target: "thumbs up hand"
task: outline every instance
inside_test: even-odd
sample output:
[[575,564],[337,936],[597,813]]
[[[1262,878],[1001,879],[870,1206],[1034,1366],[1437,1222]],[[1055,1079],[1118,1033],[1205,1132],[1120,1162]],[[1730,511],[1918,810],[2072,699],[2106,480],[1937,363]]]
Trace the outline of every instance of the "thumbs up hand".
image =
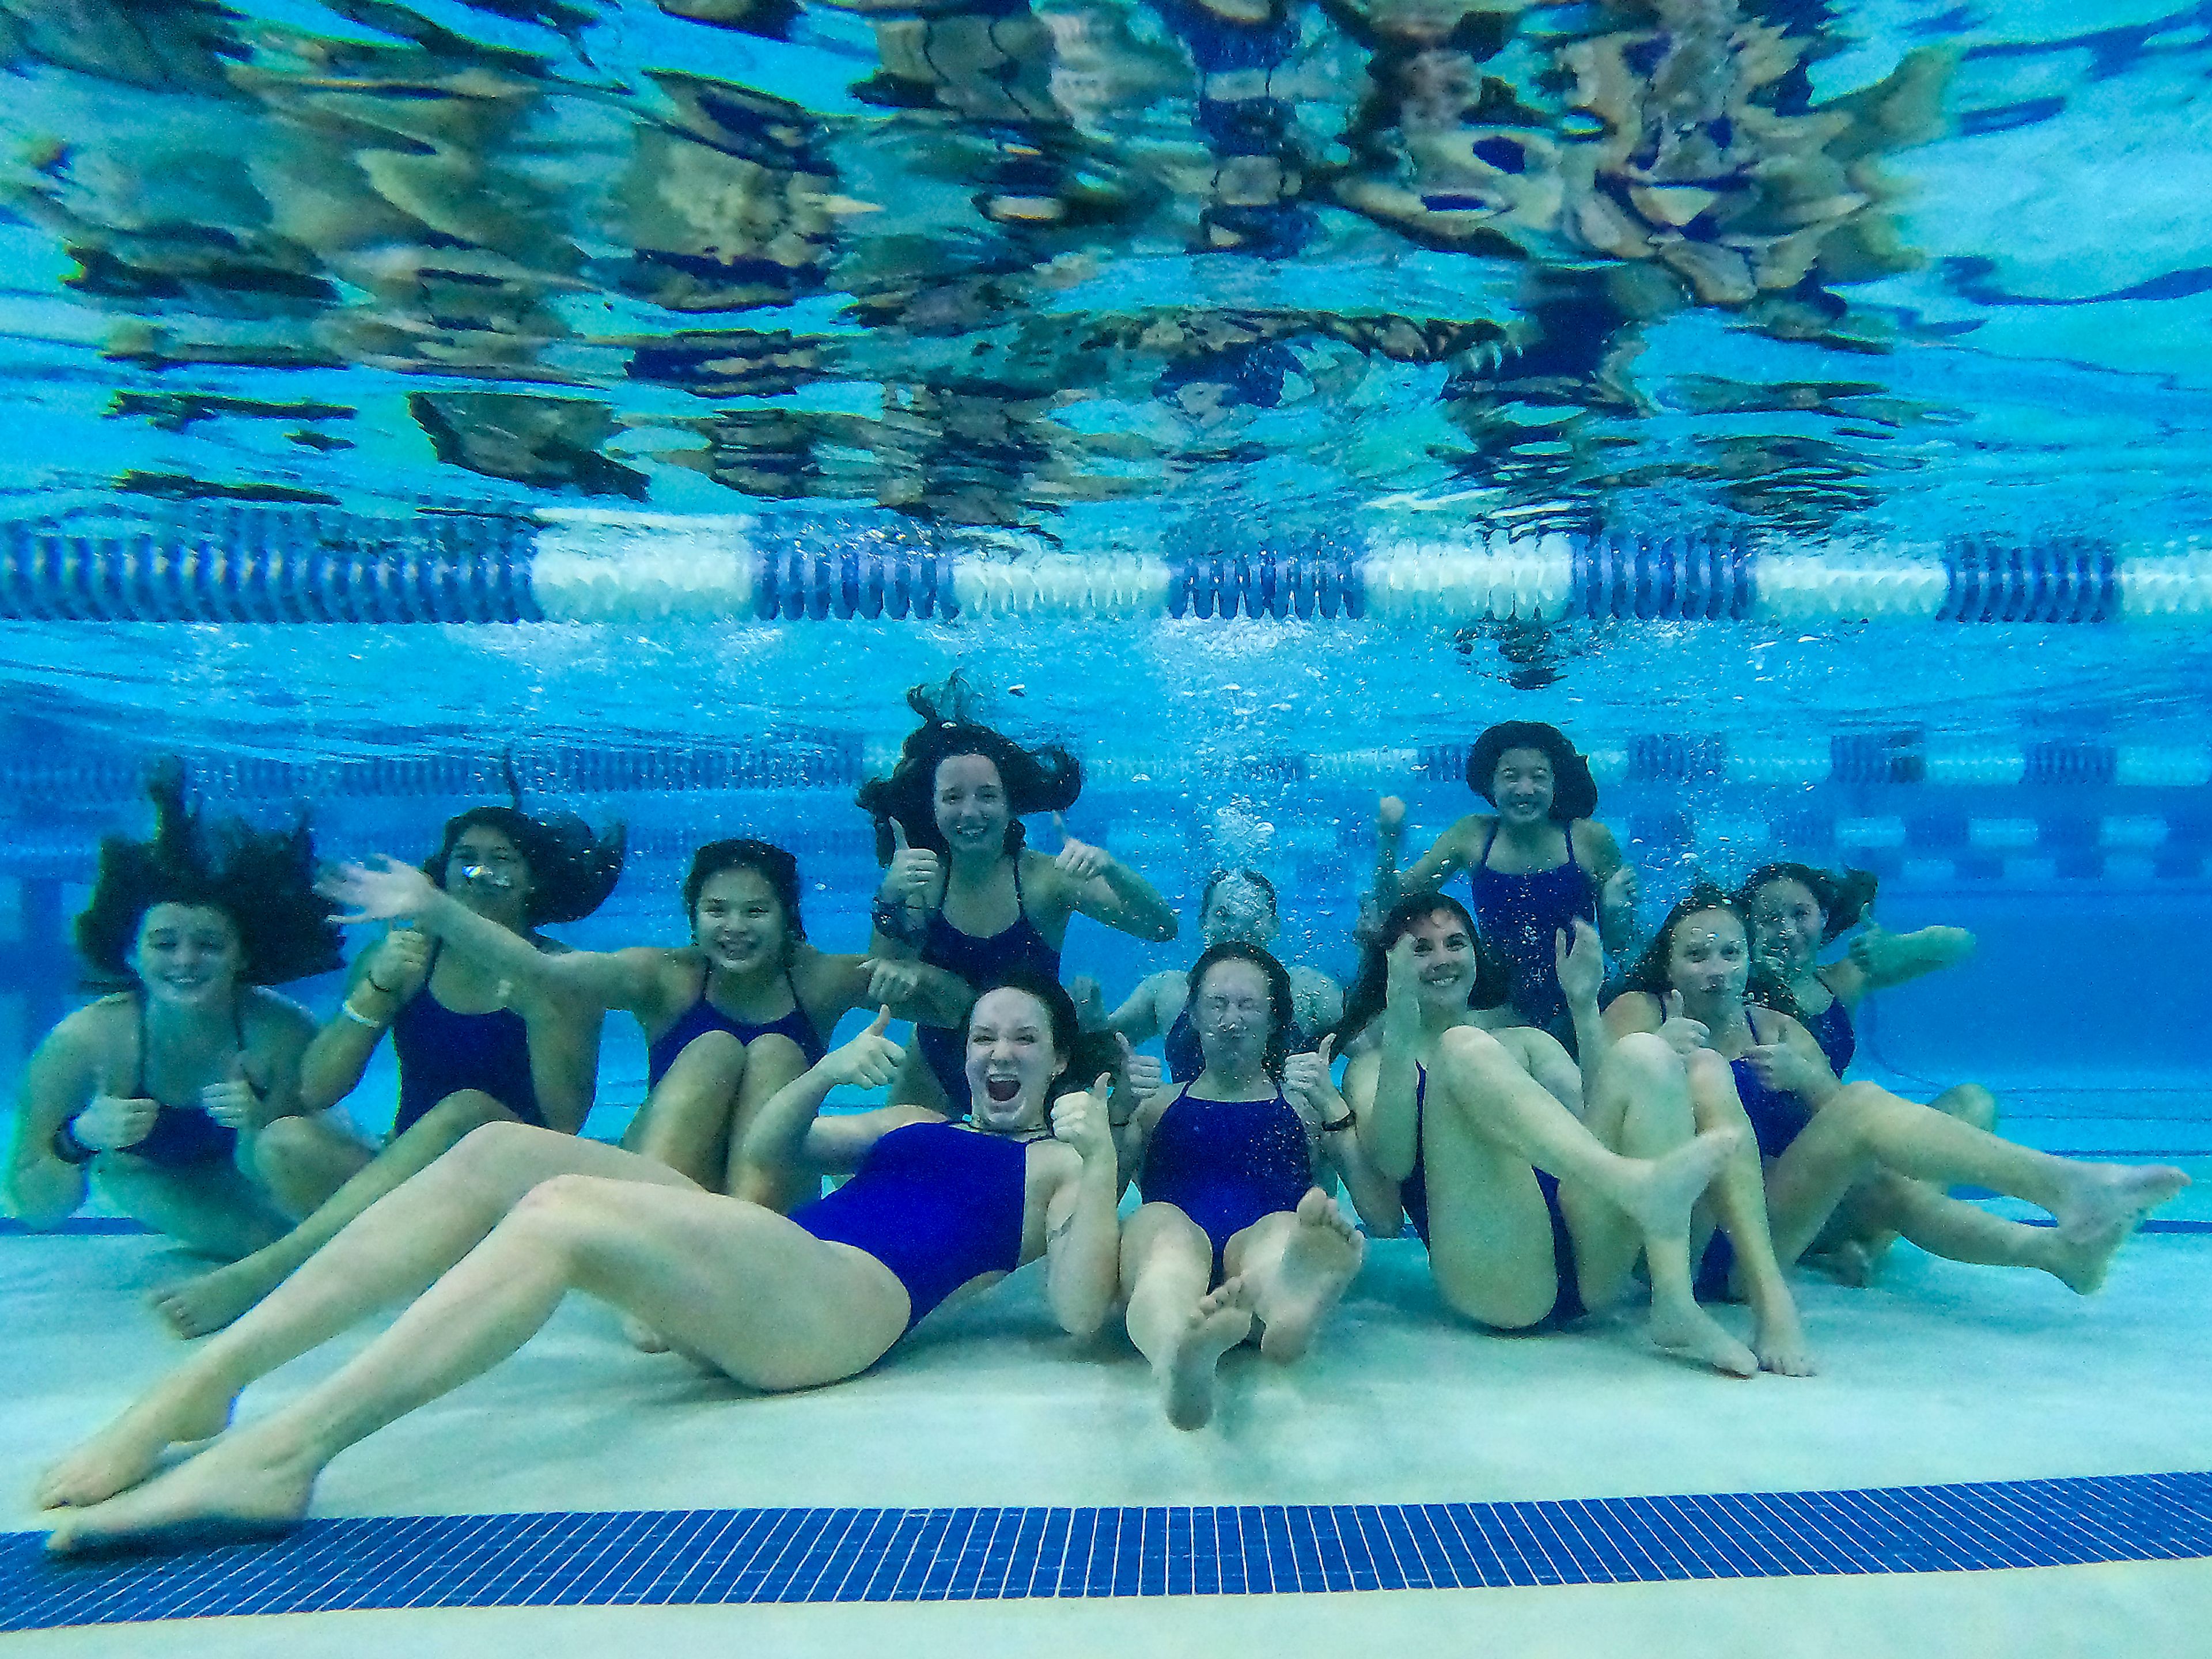
[[872,1088],[888,1085],[896,1075],[905,1056],[904,1048],[884,1035],[891,1015],[888,1006],[883,1006],[866,1029],[818,1061],[818,1067],[832,1085]]
[[265,1091],[255,1080],[244,1054],[234,1056],[224,1079],[205,1085],[199,1093],[199,1104],[210,1118],[224,1127],[237,1130],[248,1127],[249,1120]]
[[880,889],[880,896],[887,902],[927,908],[935,899],[941,866],[940,856],[932,849],[914,848],[901,821],[894,816],[889,819],[895,850]]
[[1063,842],[1055,860],[1056,867],[1076,882],[1086,882],[1104,873],[1113,862],[1111,856],[1102,848],[1079,840],[1066,832],[1061,814],[1054,813],[1052,817],[1053,824]]

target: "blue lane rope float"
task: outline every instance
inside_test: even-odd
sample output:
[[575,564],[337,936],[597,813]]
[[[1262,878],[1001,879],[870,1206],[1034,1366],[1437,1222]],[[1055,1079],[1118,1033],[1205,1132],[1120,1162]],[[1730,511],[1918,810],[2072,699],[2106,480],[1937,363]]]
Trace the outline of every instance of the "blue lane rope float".
[[1477,622],[1706,622],[2111,624],[2124,621],[2212,624],[2212,555],[2189,547],[2127,550],[2077,537],[2013,542],[1965,536],[1931,548],[1747,545],[1720,536],[1466,530],[1422,540],[1342,535],[1220,549],[1183,538],[1171,549],[1060,552],[994,533],[824,518],[771,526],[754,518],[547,508],[525,517],[427,509],[407,518],[234,506],[190,511],[155,524],[86,520],[0,526],[0,618],[33,621],[426,623],[699,620],[941,622],[968,616],[1049,619],[1306,620],[1449,626]]

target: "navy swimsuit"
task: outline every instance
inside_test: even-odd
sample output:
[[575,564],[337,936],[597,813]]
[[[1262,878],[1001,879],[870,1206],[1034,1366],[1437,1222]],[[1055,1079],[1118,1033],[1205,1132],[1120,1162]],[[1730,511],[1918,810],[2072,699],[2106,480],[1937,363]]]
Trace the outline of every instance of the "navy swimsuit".
[[[978,991],[1007,969],[1025,966],[1056,983],[1060,975],[1060,953],[1047,942],[1027,913],[1020,875],[1021,853],[1013,854],[1013,874],[1018,915],[1015,921],[997,933],[980,939],[953,927],[941,914],[945,896],[941,890],[938,908],[931,911],[920,959],[924,964],[956,974]],[[965,1030],[919,1024],[915,1028],[916,1045],[955,1111],[965,1110],[969,1100],[965,1075]]]
[[910,1298],[908,1329],[968,1282],[987,1273],[1012,1273],[1020,1263],[1026,1200],[1027,1144],[943,1123],[915,1123],[891,1131],[875,1142],[855,1176],[832,1193],[793,1209],[789,1218],[817,1239],[849,1244],[876,1258],[898,1279]]
[[1587,873],[1576,860],[1571,825],[1566,826],[1567,862],[1550,870],[1507,874],[1488,868],[1487,861],[1499,830],[1494,818],[1482,852],[1470,874],[1474,911],[1482,939],[1503,959],[1510,970],[1511,1004],[1529,1024],[1559,1035],[1561,1027],[1571,1031],[1566,1003],[1557,977],[1556,933],[1571,929],[1577,917],[1596,923],[1596,901]]
[[1230,1239],[1267,1214],[1294,1211],[1314,1182],[1305,1125],[1280,1093],[1266,1101],[1219,1102],[1193,1097],[1186,1086],[1158,1120],[1148,1139],[1138,1184],[1144,1201],[1173,1204],[1204,1231],[1212,1247],[1212,1279],[1218,1283],[1224,1272],[1224,1251]]
[[702,969],[698,991],[690,1006],[648,1047],[648,1087],[656,1087],[673,1061],[693,1040],[711,1031],[726,1031],[747,1046],[763,1036],[783,1036],[796,1044],[810,1066],[822,1059],[825,1052],[822,1039],[805,1011],[787,964],[784,976],[794,1004],[792,1011],[773,1021],[752,1024],[726,1014],[707,999],[707,986],[712,972],[711,964]]
[[1839,997],[1833,997],[1830,1004],[1820,1015],[1805,1018],[1802,1023],[1822,1051],[1838,1078],[1841,1079],[1856,1054],[1856,1036],[1850,1016]]
[[[1770,1088],[1760,1080],[1747,1057],[1729,1061],[1738,1095],[1753,1130],[1763,1161],[1780,1157],[1810,1121],[1810,1115],[1796,1093]],[[1724,1232],[1716,1231],[1698,1267],[1695,1291],[1701,1298],[1725,1296],[1735,1258],[1734,1245]],[[1844,1024],[1848,1036],[1848,1015]],[[1840,1010],[1840,1001],[1832,1006]]]
[[[1583,1316],[1588,1311],[1579,1291],[1578,1270],[1572,1237],[1559,1201],[1559,1182],[1555,1176],[1531,1166],[1551,1221],[1557,1286],[1554,1304],[1544,1318],[1529,1326],[1512,1328],[1508,1334],[1538,1334],[1562,1326]],[[1428,1196],[1425,1178],[1425,1127],[1426,1069],[1417,1066],[1416,1112],[1417,1152],[1413,1167],[1401,1186],[1401,1203],[1425,1247],[1430,1243]]]
[[422,985],[400,1009],[390,1025],[399,1069],[399,1104],[390,1136],[395,1139],[445,1098],[464,1090],[475,1090],[489,1095],[524,1122],[547,1127],[535,1093],[526,1024],[521,1015],[507,1008],[467,1015],[449,1009],[434,997],[427,972]]
[[[173,1169],[233,1158],[237,1132],[217,1122],[198,1104],[179,1106],[158,1101],[159,1110],[150,1130],[141,1140],[120,1151],[161,1167]],[[130,1097],[140,1099],[151,1098],[146,1085],[147,1029],[144,996],[134,994],[137,1039],[137,1068]],[[234,1037],[241,1055],[246,1048],[239,1002],[233,1000]]]

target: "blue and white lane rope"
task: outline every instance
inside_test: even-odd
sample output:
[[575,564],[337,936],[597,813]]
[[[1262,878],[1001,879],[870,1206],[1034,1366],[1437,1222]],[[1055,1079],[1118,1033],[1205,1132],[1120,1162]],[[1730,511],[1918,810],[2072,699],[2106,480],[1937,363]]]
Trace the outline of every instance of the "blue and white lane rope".
[[425,512],[410,519],[368,519],[334,511],[226,508],[111,533],[20,522],[0,527],[0,618],[49,621],[429,623],[698,620],[931,622],[963,616],[1103,620],[1148,618],[1362,620],[1408,626],[1589,620],[2212,624],[2212,555],[2194,547],[2125,550],[2075,538],[2016,544],[1965,537],[1925,549],[1749,547],[1712,538],[1468,532],[1430,540],[1316,539],[1221,551],[1059,554],[878,523],[769,530],[758,520],[586,509],[543,510],[528,518]]

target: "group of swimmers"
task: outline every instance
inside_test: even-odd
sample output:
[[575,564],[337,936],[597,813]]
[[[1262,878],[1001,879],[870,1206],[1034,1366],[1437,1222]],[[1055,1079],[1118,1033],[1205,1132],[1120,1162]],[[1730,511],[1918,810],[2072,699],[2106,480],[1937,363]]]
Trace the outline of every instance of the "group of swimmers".
[[[896,767],[860,789],[884,868],[866,953],[830,954],[808,942],[792,855],[756,839],[699,848],[683,889],[689,945],[572,951],[538,930],[591,914],[616,883],[624,846],[564,816],[483,805],[455,817],[421,869],[383,858],[319,872],[306,821],[280,835],[196,814],[177,772],[156,778],[151,840],[109,839],[77,941],[91,967],[120,988],[64,1018],[28,1063],[7,1176],[11,1207],[31,1226],[58,1225],[96,1184],[111,1203],[226,1264],[159,1295],[167,1323],[206,1342],[39,1484],[59,1552],[288,1526],[336,1453],[514,1352],[574,1289],[612,1304],[638,1346],[674,1349],[763,1390],[818,1386],[866,1370],[931,1311],[1041,1257],[1052,1317],[1079,1337],[1121,1315],[1179,1428],[1209,1420],[1221,1356],[1248,1340],[1278,1363],[1300,1356],[1361,1266],[1367,1237],[1414,1229],[1449,1307],[1492,1330],[1543,1330],[1649,1293],[1650,1338],[1667,1352],[1734,1376],[1813,1370],[1787,1271],[1807,1255],[1863,1284],[1897,1236],[1957,1261],[2036,1267],[2086,1293],[2144,1215],[2188,1184],[2179,1170],[2065,1160],[1998,1138],[1989,1092],[1967,1085],[1922,1106],[1846,1073],[1863,996],[1963,958],[1973,940],[1955,928],[1891,936],[1868,921],[1872,878],[1771,863],[1731,891],[1699,884],[1638,945],[1636,879],[1602,823],[1588,763],[1553,726],[1511,721],[1481,734],[1466,775],[1485,802],[1401,873],[1402,803],[1378,804],[1376,873],[1352,985],[1274,957],[1275,892],[1257,872],[1218,875],[1201,896],[1202,949],[1188,973],[1152,976],[1113,1009],[1093,981],[1061,984],[1061,943],[1073,915],[1164,943],[1179,921],[1141,873],[1064,831],[1053,855],[1026,845],[1024,815],[1066,812],[1083,779],[1065,748],[1023,745],[923,691]],[[648,1039],[649,1091],[619,1147],[582,1138],[605,1013],[634,1015]],[[229,1426],[246,1384],[394,1303],[402,1316],[324,1381],[258,1421]],[[399,1060],[399,1112],[381,1146],[364,1145],[335,1109],[389,1032]],[[338,965],[341,927],[385,921],[325,1023],[269,988]],[[2023,1225],[1948,1194],[1963,1182],[2034,1202],[2056,1224]],[[870,1109],[823,1111],[838,1088],[884,1091]],[[1749,1305],[1748,1342],[1708,1311],[1731,1298]],[[843,1015],[873,1009],[859,1036],[828,1046]],[[1865,920],[1847,955],[1824,962],[1823,948]],[[1467,871],[1471,905],[1443,890]]]

